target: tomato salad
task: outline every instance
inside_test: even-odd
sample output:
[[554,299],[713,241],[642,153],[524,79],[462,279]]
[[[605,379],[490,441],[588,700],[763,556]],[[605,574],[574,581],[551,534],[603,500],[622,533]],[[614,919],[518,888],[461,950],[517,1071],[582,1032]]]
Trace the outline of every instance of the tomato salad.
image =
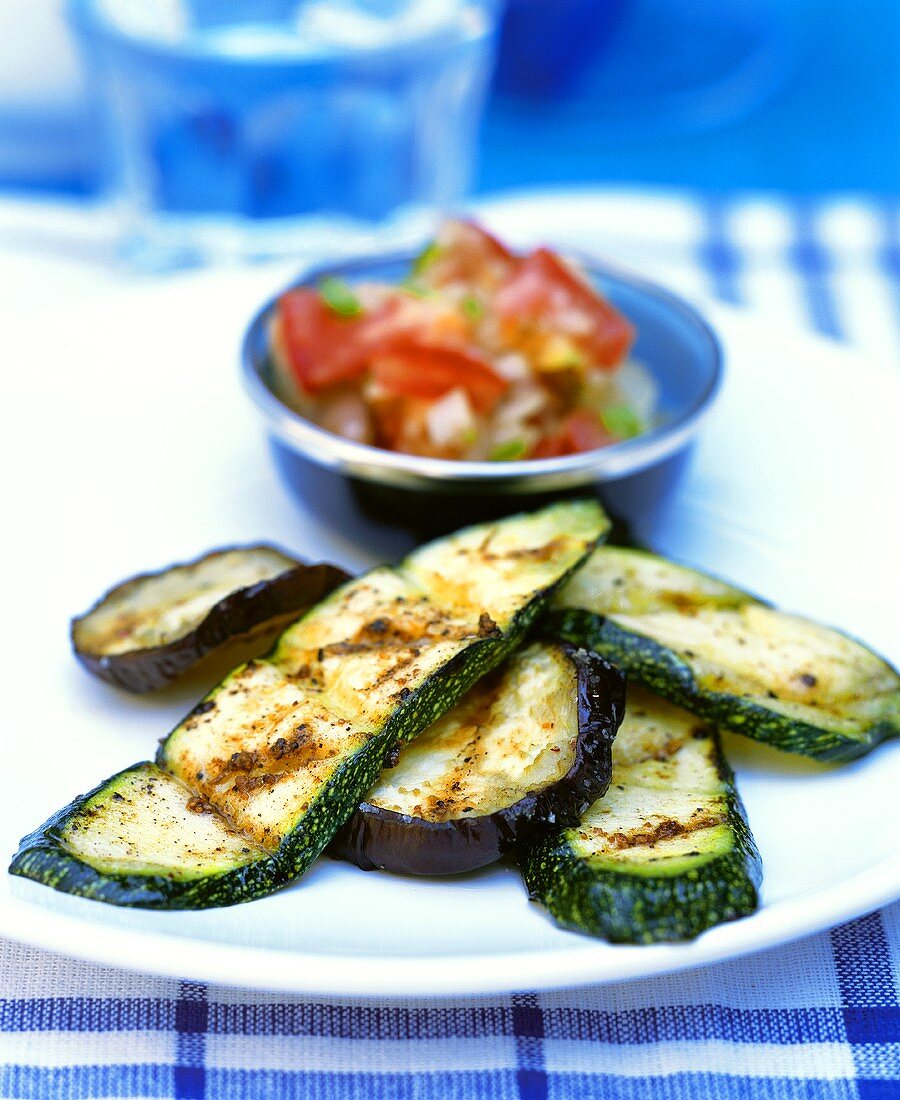
[[296,288],[282,295],[272,323],[271,348],[281,392],[290,405],[319,426],[352,440],[404,453],[450,459],[503,461],[568,455],[603,447],[647,430],[654,417],[655,385],[645,369],[628,358],[635,334],[631,323],[599,294],[579,269],[544,247],[519,256],[472,221],[448,221],[414,263],[407,279],[399,285],[361,284],[352,287],[337,278],[324,278],[316,288]]

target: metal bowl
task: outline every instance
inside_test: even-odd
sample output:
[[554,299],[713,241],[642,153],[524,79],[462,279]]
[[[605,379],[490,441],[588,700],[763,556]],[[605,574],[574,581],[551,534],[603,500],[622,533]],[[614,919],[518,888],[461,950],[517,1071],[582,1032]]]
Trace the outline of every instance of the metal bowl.
[[[277,296],[266,303],[251,321],[244,340],[242,354],[244,384],[281,451],[348,478],[382,513],[421,508],[424,494],[436,508],[481,502],[480,513],[488,501],[506,497],[506,511],[528,502],[507,499],[511,496],[544,497],[629,477],[655,467],[683,450],[693,437],[717,394],[722,375],[722,351],[714,333],[700,316],[678,297],[655,285],[581,256],[583,267],[604,296],[633,322],[638,333],[633,356],[649,368],[659,384],[659,426],[637,437],[590,452],[555,458],[499,462],[456,461],[401,454],[354,442],[324,430],[291,409],[278,397],[269,350],[269,323],[277,304]],[[353,281],[399,282],[408,273],[411,254],[368,257],[313,271],[295,285],[314,287],[325,273]],[[321,481],[315,478],[317,486],[309,491],[321,493]]]

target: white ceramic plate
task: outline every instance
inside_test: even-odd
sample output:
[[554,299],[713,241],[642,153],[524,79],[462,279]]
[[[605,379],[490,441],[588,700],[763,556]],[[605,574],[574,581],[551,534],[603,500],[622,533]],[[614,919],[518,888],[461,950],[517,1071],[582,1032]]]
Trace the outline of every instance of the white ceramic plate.
[[[103,776],[147,756],[200,692],[201,684],[152,698],[122,697],[82,672],[69,652],[66,621],[117,579],[227,543],[265,539],[355,568],[404,549],[402,536],[383,538],[360,522],[352,538],[303,510],[278,479],[252,410],[239,390],[235,358],[240,328],[254,306],[286,277],[284,271],[196,276],[4,321],[5,386],[3,628],[4,789],[0,805],[0,852],[12,854],[21,835]],[[515,873],[500,867],[457,880],[425,881],[362,872],[323,858],[296,886],[256,903],[193,914],[116,909],[0,875],[0,934],[106,963],[235,985],[347,996],[436,995],[561,986],[641,976],[724,959],[789,940],[875,907],[900,894],[897,839],[900,742],[840,770],[802,762],[733,738],[727,743],[766,867],[762,909],[749,919],[716,928],[686,946],[614,947],[559,930],[527,899]],[[729,374],[721,400],[706,426],[692,466],[666,508],[644,520],[640,534],[674,556],[712,569],[785,605],[840,625],[897,657],[895,532],[898,382],[891,372],[823,342],[773,333],[729,312],[711,314],[728,350]]]

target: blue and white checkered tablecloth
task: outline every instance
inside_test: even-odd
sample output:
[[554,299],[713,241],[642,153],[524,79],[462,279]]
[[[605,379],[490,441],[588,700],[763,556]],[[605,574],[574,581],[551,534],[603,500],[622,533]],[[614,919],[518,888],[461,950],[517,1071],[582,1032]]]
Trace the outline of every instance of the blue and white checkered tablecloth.
[[[724,1100],[734,1098],[877,1100],[900,1098],[900,904],[819,935],[745,959],[667,977],[566,992],[434,1001],[341,1002],[218,988],[100,967],[0,941],[0,1095],[6,1097],[353,1098],[408,1098],[412,1100],[583,1100]],[[586,206],[593,244],[683,291],[748,305],[777,323],[807,326],[884,358],[900,361],[900,207],[851,199],[796,203],[750,196],[727,200],[690,196],[605,193],[571,199]]]

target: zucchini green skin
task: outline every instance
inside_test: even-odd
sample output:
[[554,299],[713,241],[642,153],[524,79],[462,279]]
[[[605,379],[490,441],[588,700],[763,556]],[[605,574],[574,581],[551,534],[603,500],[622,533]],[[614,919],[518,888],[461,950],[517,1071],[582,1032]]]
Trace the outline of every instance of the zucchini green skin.
[[734,694],[709,691],[699,685],[689,664],[673,651],[650,638],[624,629],[610,619],[585,610],[570,609],[551,612],[546,623],[548,633],[570,643],[591,649],[613,663],[632,680],[718,726],[770,745],[780,750],[810,757],[823,761],[846,762],[867,754],[880,743],[900,735],[897,720],[889,716],[877,721],[860,736],[849,736],[836,730],[823,728],[777,712],[754,700]]
[[900,677],[893,667],[854,638],[769,606],[753,596],[718,579],[645,551],[603,546],[556,598],[546,624],[547,633],[597,652],[625,671],[629,679],[719,726],[787,751],[827,761],[846,761],[864,755],[882,741],[900,735]]
[[[165,909],[192,909],[229,905],[270,894],[303,873],[357,807],[380,773],[385,759],[397,743],[409,740],[448,710],[472,684],[516,648],[560,584],[577,569],[608,529],[608,520],[596,503],[581,501],[555,505],[538,513],[562,533],[579,530],[564,566],[548,566],[548,582],[533,590],[502,630],[496,628],[473,640],[404,695],[382,726],[338,764],[275,849],[244,864],[191,878],[159,873],[123,874],[100,870],[74,855],[65,845],[64,829],[70,828],[94,798],[109,796],[114,785],[134,769],[119,773],[50,818],[44,825],[23,840],[9,871],[66,892],[118,905]],[[190,727],[190,714],[161,745],[156,764],[161,776],[168,776],[172,765],[172,748],[179,734]],[[302,619],[287,630],[277,642],[269,663],[290,661],[291,642]],[[238,669],[202,701],[191,715],[200,715],[215,705],[216,695],[244,670]],[[500,525],[530,521],[528,515],[511,517]],[[359,582],[350,582],[331,596],[332,601]]]
[[758,889],[762,876],[761,860],[748,829],[739,797],[734,790],[728,804],[734,833],[734,846],[726,853],[707,860],[700,859],[676,875],[641,875],[594,868],[577,854],[563,834],[529,847],[519,858],[520,867],[530,898],[543,904],[559,924],[571,930],[585,932],[613,943],[638,944],[690,940],[718,924],[749,915],[758,908]]
[[[700,727],[688,734],[688,748],[674,751],[705,753],[712,782],[705,792],[678,785],[677,769],[669,774],[672,788],[649,781],[664,802],[647,807],[648,790],[641,784],[640,767],[654,767],[654,756],[638,765],[637,775],[617,757],[613,772],[613,789],[586,812],[583,824],[519,847],[517,857],[530,898],[543,904],[560,925],[617,943],[645,944],[692,939],[714,925],[747,915],[757,908],[762,866],[732,774],[723,756],[717,731]],[[584,829],[600,822],[608,832],[634,834],[632,849],[625,838],[625,857],[633,851],[654,852],[651,859],[633,861],[605,853],[587,854],[577,846],[590,842]],[[689,851],[665,852],[666,836],[678,836],[677,830],[652,835],[649,849],[641,846],[640,834],[671,812],[677,820],[662,824],[677,826],[679,801],[693,810],[695,797],[710,808],[696,807],[701,819],[688,818],[684,832]],[[613,797],[616,790],[624,792],[625,806],[642,805],[641,814],[618,814]],[[622,748],[635,736],[627,714],[620,735]],[[674,709],[657,700],[654,710],[663,718]],[[716,810],[710,831],[702,817],[711,807]]]
[[[156,769],[150,762],[141,762],[119,772],[56,813],[34,832],[24,837],[9,869],[10,873],[48,886],[58,891],[122,906],[156,908],[197,908],[230,903],[226,900],[229,886],[249,888],[261,869],[257,864],[249,864],[238,870],[187,881],[181,881],[163,876],[138,873],[111,873],[100,870],[71,853],[65,845],[65,829],[83,816],[95,799],[109,796],[120,781],[143,769]],[[178,899],[176,904],[167,903],[167,898]]]

